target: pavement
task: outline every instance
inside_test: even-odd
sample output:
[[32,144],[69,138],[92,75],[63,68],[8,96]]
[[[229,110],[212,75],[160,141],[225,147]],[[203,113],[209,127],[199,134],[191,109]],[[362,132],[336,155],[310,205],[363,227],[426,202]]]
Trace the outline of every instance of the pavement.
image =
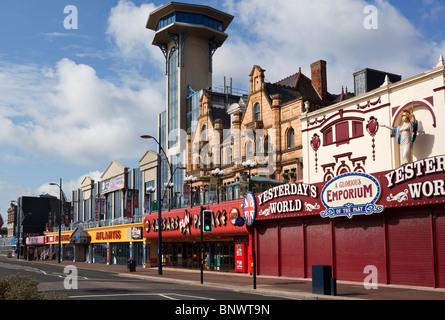
[[[445,300],[445,289],[424,287],[378,284],[378,289],[366,289],[363,283],[341,281],[337,281],[337,296],[312,294],[312,280],[282,277],[256,276],[256,289],[253,288],[253,276],[246,274],[212,271],[203,271],[203,281],[201,285],[201,270],[194,270],[162,267],[162,275],[158,275],[158,268],[145,268],[137,267],[135,272],[129,272],[127,266],[96,264],[61,261],[60,266],[73,265],[80,269],[86,269],[117,273],[121,276],[157,281],[183,283],[204,286],[223,288],[242,292],[246,292],[285,298],[308,300]],[[29,263],[59,264],[57,261],[43,261],[37,260]]]

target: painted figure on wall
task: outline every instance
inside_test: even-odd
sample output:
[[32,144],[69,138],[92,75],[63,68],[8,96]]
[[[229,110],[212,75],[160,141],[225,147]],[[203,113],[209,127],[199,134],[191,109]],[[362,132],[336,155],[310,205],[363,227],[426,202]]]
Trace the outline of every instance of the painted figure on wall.
[[416,140],[418,129],[418,123],[413,113],[412,114],[406,110],[402,112],[402,119],[400,125],[395,127],[389,127],[385,125],[381,126],[392,130],[395,138],[400,147],[400,162],[402,166],[408,163],[412,162],[412,152],[413,144]]

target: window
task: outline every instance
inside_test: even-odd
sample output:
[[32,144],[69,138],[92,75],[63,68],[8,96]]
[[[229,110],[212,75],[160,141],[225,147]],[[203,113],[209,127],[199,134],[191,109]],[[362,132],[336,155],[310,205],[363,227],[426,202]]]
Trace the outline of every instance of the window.
[[269,136],[266,136],[264,140],[264,156],[268,156],[269,148]]
[[260,108],[260,104],[258,103],[257,102],[254,106],[254,121],[260,121],[261,119]]
[[226,153],[226,165],[231,165],[232,163],[232,148],[230,147],[228,147]]
[[363,123],[358,121],[353,121],[352,124],[352,137],[354,138],[363,136]]
[[333,142],[333,135],[332,128],[331,128],[325,132],[324,133],[323,135],[324,139],[324,145],[332,144]]
[[359,138],[364,136],[363,125],[363,119],[352,117],[348,118],[344,118],[340,119],[320,130],[323,135],[323,144],[324,146],[336,143],[337,145],[344,144],[348,144],[351,139]]
[[178,125],[178,108],[179,104],[178,97],[178,51],[173,48],[170,53],[169,59],[168,70],[168,129],[169,133],[168,138],[168,144],[169,148],[176,146],[178,139],[177,133]]
[[291,128],[288,130],[287,137],[287,147],[288,149],[296,147],[295,146],[295,133],[293,128]]
[[349,123],[347,122],[341,122],[335,126],[336,136],[336,142],[338,143],[347,142],[349,139]]
[[248,140],[246,143],[246,159],[252,159],[252,158],[254,155],[253,145],[252,141]]
[[159,19],[156,30],[159,30],[173,23],[178,22],[182,22],[194,24],[198,24],[206,26],[215,29],[219,31],[223,31],[224,26],[222,21],[217,20],[202,14],[183,12],[174,12],[169,14]]
[[206,125],[204,125],[202,126],[201,135],[201,141],[207,141]]

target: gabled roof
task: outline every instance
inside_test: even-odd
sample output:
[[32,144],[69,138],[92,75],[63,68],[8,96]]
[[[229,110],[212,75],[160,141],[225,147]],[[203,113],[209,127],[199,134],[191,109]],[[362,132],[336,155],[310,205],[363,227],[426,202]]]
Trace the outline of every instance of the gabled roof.
[[101,176],[102,181],[103,181],[121,174],[125,173],[129,168],[117,161],[113,160],[112,160],[105,170]]
[[296,88],[300,79],[302,74],[301,71],[301,67],[299,71],[299,72],[296,73],[275,83],[277,85],[283,86],[285,87]]
[[271,97],[276,94],[280,94],[282,97],[282,102],[284,103],[292,101],[299,98],[304,97],[305,99],[314,101],[321,100],[317,92],[313,86],[311,80],[302,73],[300,68],[299,72],[296,73],[273,84],[269,83],[266,83],[266,87],[269,95]]
[[91,237],[88,232],[85,231],[83,227],[79,226],[74,231],[70,236],[70,243],[75,244],[86,244],[90,243],[91,239]]
[[90,185],[93,183],[94,183],[94,179],[90,178],[92,177],[86,176],[85,176],[81,183],[81,186],[85,186]]

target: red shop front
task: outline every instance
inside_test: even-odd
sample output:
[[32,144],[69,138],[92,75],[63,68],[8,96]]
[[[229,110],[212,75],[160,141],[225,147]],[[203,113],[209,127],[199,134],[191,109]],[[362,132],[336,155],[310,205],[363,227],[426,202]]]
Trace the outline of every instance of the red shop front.
[[[247,257],[249,245],[249,233],[245,226],[239,227],[235,225],[236,216],[242,216],[243,212],[241,205],[243,200],[239,200],[204,206],[204,209],[213,211],[213,229],[211,233],[203,233],[203,239],[204,265],[205,269],[218,271],[247,272],[246,265],[249,263]],[[201,237],[199,216],[201,207],[197,207],[162,212],[162,249],[164,266],[196,269],[200,268],[199,262],[200,242]],[[158,216],[156,212],[143,217],[143,234],[148,242],[147,262],[152,266],[157,265],[158,232]]]
[[[393,171],[383,172],[371,175],[361,174],[352,174],[340,176],[328,182],[313,185],[295,184],[279,186],[256,196],[258,209],[255,224],[255,239],[258,261],[258,274],[262,275],[312,278],[312,265],[332,265],[332,277],[341,280],[364,282],[371,269],[380,284],[393,284],[423,286],[445,288],[445,166],[439,164],[444,164],[445,157],[437,157],[422,160]],[[357,200],[368,197],[366,201]],[[338,206],[338,201],[343,204]]]

